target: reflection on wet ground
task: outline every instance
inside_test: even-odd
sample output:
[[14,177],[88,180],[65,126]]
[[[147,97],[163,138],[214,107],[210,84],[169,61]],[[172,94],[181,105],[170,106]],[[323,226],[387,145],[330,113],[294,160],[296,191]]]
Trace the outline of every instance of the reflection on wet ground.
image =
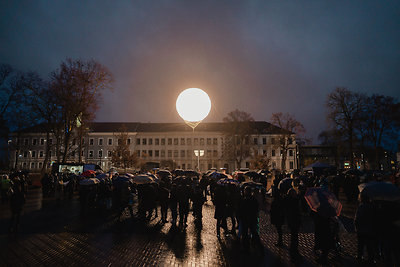
[[[21,265],[78,265],[99,266],[118,265],[143,266],[285,266],[291,265],[288,250],[290,239],[289,234],[285,230],[284,239],[284,248],[274,246],[277,237],[274,229],[269,222],[269,217],[262,211],[260,218],[260,235],[263,246],[262,250],[252,245],[249,251],[244,251],[236,236],[231,234],[217,238],[215,226],[214,211],[211,200],[205,204],[203,210],[203,219],[201,224],[194,224],[193,217],[189,216],[188,227],[184,229],[175,228],[169,223],[161,224],[160,218],[154,218],[146,223],[130,218],[128,211],[123,217],[121,222],[111,214],[98,212],[85,217],[79,216],[79,204],[76,195],[72,200],[67,199],[58,204],[54,199],[42,199],[40,190],[36,189],[30,191],[22,220],[20,231],[16,236],[7,233],[9,212],[6,204],[1,205],[0,240],[0,265],[14,266]],[[356,240],[353,232],[342,233],[343,251],[337,254],[331,253],[330,260],[334,265],[349,266],[353,265],[356,251]],[[305,218],[300,235],[300,253],[305,257],[302,266],[316,266],[315,257],[313,251],[313,226],[309,219]],[[351,230],[352,226],[351,219],[344,218],[345,225]]]

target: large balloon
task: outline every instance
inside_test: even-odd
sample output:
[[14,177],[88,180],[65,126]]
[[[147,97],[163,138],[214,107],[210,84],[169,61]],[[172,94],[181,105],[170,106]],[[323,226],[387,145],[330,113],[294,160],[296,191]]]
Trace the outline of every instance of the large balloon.
[[207,93],[201,89],[197,88],[188,88],[180,93],[177,99],[176,104],[176,108],[178,113],[183,120],[190,126],[194,129],[203,119],[207,117],[211,109],[211,101]]

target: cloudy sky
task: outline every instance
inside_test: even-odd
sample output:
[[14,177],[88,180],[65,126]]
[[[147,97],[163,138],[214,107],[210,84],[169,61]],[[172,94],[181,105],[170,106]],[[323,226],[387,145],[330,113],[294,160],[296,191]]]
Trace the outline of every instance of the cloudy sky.
[[206,121],[220,121],[228,112],[237,108],[251,113],[255,119],[269,121],[273,112],[289,112],[305,125],[308,134],[316,144],[319,131],[327,127],[325,103],[326,97],[335,87],[344,86],[358,92],[383,94],[400,98],[400,1],[281,1],[184,1],[165,0],[153,1],[97,1],[0,1],[0,63],[8,63],[23,71],[38,71],[44,78],[66,58],[95,59],[109,68],[115,77],[114,92],[105,93],[96,121],[178,122],[180,119],[175,109],[175,102],[179,92],[188,87],[198,87],[204,89],[211,97],[213,107]]

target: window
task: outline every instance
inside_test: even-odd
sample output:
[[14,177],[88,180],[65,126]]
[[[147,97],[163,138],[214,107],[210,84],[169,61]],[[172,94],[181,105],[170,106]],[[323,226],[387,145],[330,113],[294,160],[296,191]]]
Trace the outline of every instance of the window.
[[32,158],[35,158],[36,156],[36,151],[32,151],[31,154]]
[[258,145],[258,138],[253,138],[253,143],[254,145]]
[[98,141],[98,145],[101,146],[103,145],[103,138],[99,138]]
[[206,155],[207,157],[211,157],[211,150],[207,150]]
[[31,165],[31,169],[34,169],[35,167],[35,163],[32,162]]
[[107,155],[108,157],[112,157],[112,151],[107,151]]
[[85,145],[85,138],[82,138],[82,145]]
[[127,141],[127,145],[130,145],[131,143],[131,138],[128,138]]
[[165,157],[165,150],[161,150],[161,157]]
[[217,138],[213,138],[213,145],[217,145],[218,143],[218,139]]
[[52,151],[50,149],[48,152],[49,156],[50,159],[52,156]]
[[44,139],[42,137],[40,140],[40,145],[44,145]]
[[168,145],[172,145],[172,138],[168,138]]
[[200,138],[200,145],[204,145],[204,141],[205,142],[204,138]]
[[191,145],[191,138],[187,138],[186,140],[186,144],[189,145]]
[[207,138],[207,145],[211,145],[211,138]]
[[149,145],[152,145],[153,143],[153,139],[151,138],[149,138]]
[[112,145],[113,144],[113,140],[114,139],[110,138],[108,140],[108,145]]
[[34,138],[32,141],[32,145],[37,145],[38,141],[38,139]]
[[165,138],[162,138],[161,141],[161,145],[165,145]]
[[266,137],[263,137],[262,141],[263,139],[262,143],[263,141],[263,145],[266,145],[267,141]]
[[292,157],[293,157],[293,150],[289,150],[289,156]]
[[88,156],[89,158],[93,158],[94,156],[94,151],[93,150],[89,150],[89,155]]
[[41,169],[43,165],[43,163],[41,162],[39,162],[39,168]]
[[99,150],[98,153],[98,158],[102,158],[103,156],[103,150]]
[[147,155],[147,150],[142,150],[142,157],[146,157]]
[[142,139],[142,144],[145,145],[147,145],[147,139],[145,138]]
[[271,152],[271,156],[274,157],[275,156],[275,152],[274,148]]
[[194,145],[198,145],[198,142],[199,144],[198,138],[194,138]]
[[174,145],[178,145],[178,138],[174,138]]
[[265,150],[263,150],[263,155],[266,156],[267,156],[267,151]]
[[121,145],[122,144],[122,140],[123,139],[119,138],[117,140],[117,145]]
[[185,145],[185,138],[181,138],[181,145]]
[[172,157],[172,150],[168,150],[168,156],[169,158]]
[[150,150],[148,151],[149,157],[153,157],[153,150]]
[[160,155],[159,151],[160,150],[155,150],[155,157],[159,157],[159,153]]
[[137,156],[140,157],[140,153],[141,154],[139,149],[137,152]]
[[155,141],[155,145],[159,145],[159,138],[156,138]]
[[213,157],[216,157],[214,158],[218,157],[218,151],[217,150],[213,150]]
[[292,144],[293,143],[293,139],[289,137],[288,140],[288,144]]
[[184,158],[185,156],[185,150],[181,150],[180,153],[181,158]]
[[184,162],[182,165],[182,169],[186,170],[184,169],[186,169],[186,164]]
[[49,145],[52,145],[53,141],[52,143],[53,140],[50,138],[48,142],[49,142]]
[[275,138],[271,138],[271,144],[275,144]]
[[95,139],[91,138],[89,140],[89,145],[92,145],[90,146],[94,145],[94,140]]
[[29,139],[28,141],[28,139],[24,139],[24,145],[27,146],[28,146]]
[[141,141],[140,143],[141,139],[139,138],[137,138],[136,141],[136,145],[140,145]]
[[44,155],[44,151],[39,151],[39,156],[41,159]]
[[23,156],[25,159],[28,155],[28,151],[24,151]]
[[290,161],[290,169],[294,169],[294,162],[292,161]]
[[176,159],[179,155],[179,154],[178,150],[174,150],[174,156]]
[[272,162],[272,168],[275,169],[276,167],[276,162]]

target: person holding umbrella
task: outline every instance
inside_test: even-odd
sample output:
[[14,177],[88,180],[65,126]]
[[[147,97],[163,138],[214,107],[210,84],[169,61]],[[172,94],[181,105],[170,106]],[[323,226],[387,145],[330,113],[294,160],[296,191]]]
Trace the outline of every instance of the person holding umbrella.
[[301,218],[300,203],[298,194],[295,188],[290,188],[287,193],[285,200],[285,208],[286,214],[287,224],[290,230],[290,235],[291,239],[290,244],[290,253],[291,261],[297,263],[301,262],[301,257],[298,250],[298,244],[299,242],[298,235],[301,223]]
[[367,194],[363,193],[360,196],[361,202],[356,212],[355,219],[354,219],[357,236],[358,245],[357,246],[357,259],[360,264],[363,260],[364,249],[367,248],[368,260],[370,263],[374,263],[374,242],[376,239],[374,233],[375,227],[374,208]]

